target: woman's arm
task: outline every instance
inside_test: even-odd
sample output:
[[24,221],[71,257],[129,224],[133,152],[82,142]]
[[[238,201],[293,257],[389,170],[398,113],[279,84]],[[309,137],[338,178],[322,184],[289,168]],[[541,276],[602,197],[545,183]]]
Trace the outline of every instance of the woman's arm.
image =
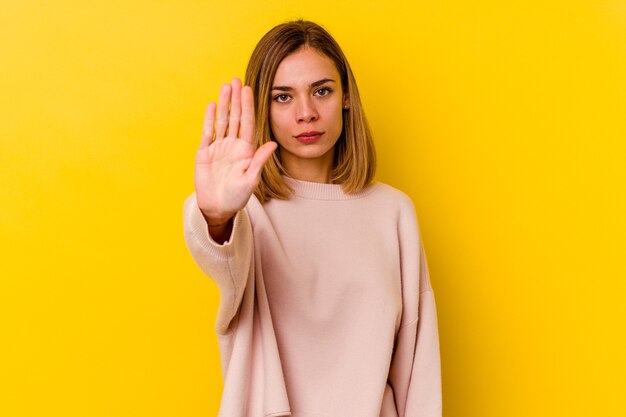
[[216,326],[218,333],[223,334],[228,332],[239,308],[251,269],[253,240],[250,222],[244,209],[259,181],[262,168],[277,146],[273,141],[255,149],[254,141],[254,102],[250,87],[242,87],[240,79],[234,78],[230,84],[222,85],[218,104],[210,103],[205,114],[201,143],[197,152],[194,178],[195,192],[184,203],[184,226],[186,242],[194,259],[203,271],[215,281],[219,288],[221,297]]
[[441,373],[439,339],[436,306],[433,290],[431,286],[428,266],[413,205],[407,197],[398,225],[401,254],[402,286],[403,308],[402,323],[397,337],[389,375],[389,382],[393,389],[399,417],[441,417],[442,413]]
[[225,240],[221,242],[216,241],[208,231],[207,223],[197,204],[195,192],[186,199],[183,212],[184,232],[185,241],[194,260],[201,270],[217,284],[220,294],[220,302],[216,322],[216,331],[220,334],[228,333],[237,314],[242,301],[247,282],[251,275],[253,258],[253,239],[250,221],[246,210],[240,210],[231,220],[232,224],[231,231]]
[[400,330],[398,336],[389,376],[389,381],[393,388],[399,417],[442,417],[441,371],[437,315],[434,294],[431,288],[419,293],[419,318],[403,326]]

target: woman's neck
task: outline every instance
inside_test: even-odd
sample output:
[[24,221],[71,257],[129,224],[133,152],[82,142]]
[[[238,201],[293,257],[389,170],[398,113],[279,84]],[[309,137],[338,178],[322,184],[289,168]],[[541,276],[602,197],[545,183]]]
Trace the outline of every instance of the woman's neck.
[[328,172],[321,172],[302,170],[295,170],[287,169],[286,175],[292,178],[303,181],[318,183],[330,183],[330,176]]
[[313,158],[309,159],[299,158],[283,158],[281,162],[286,171],[286,174],[290,177],[299,180],[318,183],[330,183],[333,161],[332,154],[330,159],[327,154],[320,158]]

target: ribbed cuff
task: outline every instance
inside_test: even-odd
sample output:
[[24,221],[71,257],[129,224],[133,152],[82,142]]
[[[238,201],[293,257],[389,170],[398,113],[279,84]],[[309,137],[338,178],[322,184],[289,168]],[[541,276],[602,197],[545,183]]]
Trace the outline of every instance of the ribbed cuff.
[[246,216],[245,209],[238,211],[234,216],[231,234],[227,240],[222,244],[215,242],[208,232],[208,226],[204,217],[198,206],[195,191],[186,200],[184,206],[184,213],[185,227],[189,232],[193,239],[204,249],[212,255],[219,258],[227,258],[233,253],[233,243],[242,226]]

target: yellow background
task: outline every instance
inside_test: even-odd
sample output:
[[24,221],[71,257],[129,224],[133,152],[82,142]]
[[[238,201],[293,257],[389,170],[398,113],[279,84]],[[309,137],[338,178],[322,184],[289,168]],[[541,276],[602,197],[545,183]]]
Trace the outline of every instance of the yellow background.
[[188,256],[182,235],[182,201],[192,191],[193,162],[206,102],[216,99],[219,84],[242,75],[255,42],[273,25],[298,16],[321,22],[334,34],[352,63],[375,136],[380,159],[378,179],[405,191],[415,200],[439,310],[445,417],[625,416],[626,220],[626,4],[623,0],[407,1],[364,1],[352,6],[334,1],[112,1],[106,2],[3,0],[0,7],[0,228],[1,232],[0,293],[0,416],[216,416],[221,382],[214,320],[219,293]]

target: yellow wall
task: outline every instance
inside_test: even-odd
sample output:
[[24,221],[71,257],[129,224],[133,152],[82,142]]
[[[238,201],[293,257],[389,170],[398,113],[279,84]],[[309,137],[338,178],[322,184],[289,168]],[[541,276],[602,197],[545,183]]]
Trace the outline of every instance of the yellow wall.
[[217,411],[221,386],[217,346],[213,326],[218,294],[215,286],[199,271],[188,254],[182,238],[181,203],[192,190],[193,161],[206,102],[216,99],[219,84],[242,74],[254,43],[273,25],[296,16],[320,21],[336,36],[352,63],[375,135],[380,158],[378,178],[407,192],[415,200],[438,304],[442,350],[445,417],[624,416],[624,361],[626,195],[626,4],[623,0],[439,1],[426,2],[364,1],[353,7],[334,1],[116,1],[102,2],[3,0],[0,6],[0,228],[1,232],[0,293],[0,416],[214,416]]

